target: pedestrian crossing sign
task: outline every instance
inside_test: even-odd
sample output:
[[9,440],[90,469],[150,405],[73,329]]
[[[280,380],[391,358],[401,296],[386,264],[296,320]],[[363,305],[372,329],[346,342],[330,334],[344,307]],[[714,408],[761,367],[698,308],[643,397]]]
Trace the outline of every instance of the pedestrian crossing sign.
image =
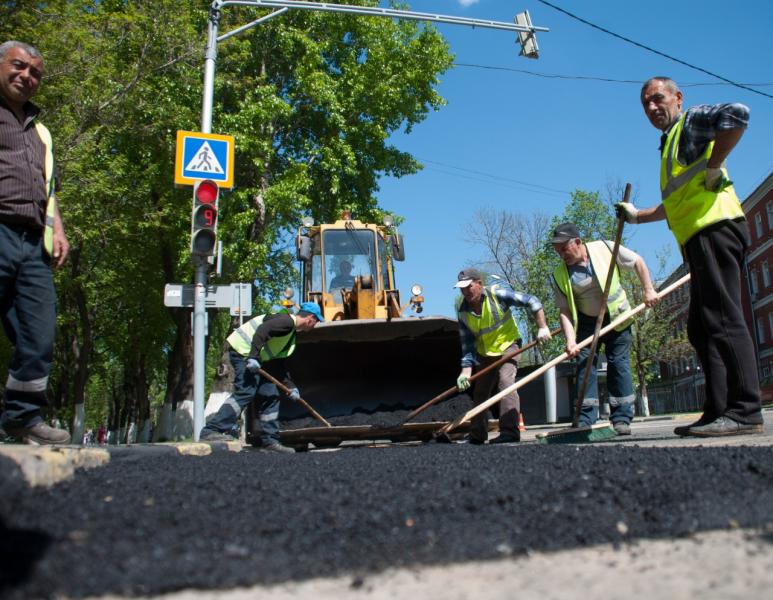
[[174,184],[177,186],[193,185],[199,181],[208,179],[217,183],[220,188],[229,189],[233,188],[233,172],[234,140],[233,136],[185,131],[177,131],[177,138]]

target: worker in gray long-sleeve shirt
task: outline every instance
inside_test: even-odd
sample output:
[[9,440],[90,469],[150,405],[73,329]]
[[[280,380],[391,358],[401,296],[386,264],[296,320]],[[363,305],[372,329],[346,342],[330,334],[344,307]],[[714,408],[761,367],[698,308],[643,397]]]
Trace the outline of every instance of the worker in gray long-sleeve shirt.
[[[457,379],[457,389],[462,392],[470,388],[470,379],[474,365],[481,369],[495,362],[504,355],[518,350],[521,342],[520,332],[511,311],[512,307],[526,307],[530,309],[539,328],[537,338],[542,343],[550,341],[551,335],[546,323],[542,304],[535,296],[503,289],[497,286],[485,287],[478,269],[468,268],[460,272],[455,287],[460,289],[462,295],[457,299],[456,307],[462,350],[461,371]],[[518,357],[514,357],[477,380],[473,394],[473,404],[479,405],[491,397],[495,384],[499,392],[515,383]],[[520,399],[516,390],[501,399],[499,421],[500,435],[491,443],[507,443],[520,441],[519,421]],[[469,441],[473,444],[484,444],[488,437],[487,423],[489,411],[485,411],[473,418]]]

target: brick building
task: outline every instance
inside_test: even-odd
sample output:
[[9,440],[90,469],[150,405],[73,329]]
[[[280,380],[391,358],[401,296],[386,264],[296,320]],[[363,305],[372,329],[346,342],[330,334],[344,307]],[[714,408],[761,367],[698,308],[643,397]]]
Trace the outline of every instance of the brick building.
[[752,244],[747,258],[746,281],[743,297],[744,309],[747,321],[754,337],[758,359],[758,367],[764,404],[773,402],[773,171],[742,203],[748,222],[752,240]]

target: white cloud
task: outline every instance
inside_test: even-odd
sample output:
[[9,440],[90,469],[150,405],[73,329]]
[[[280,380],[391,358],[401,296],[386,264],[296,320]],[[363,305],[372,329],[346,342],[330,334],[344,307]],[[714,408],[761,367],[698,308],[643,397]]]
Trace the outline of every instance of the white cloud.
[[467,7],[478,3],[480,1],[478,0],[458,0],[459,4],[464,7]]

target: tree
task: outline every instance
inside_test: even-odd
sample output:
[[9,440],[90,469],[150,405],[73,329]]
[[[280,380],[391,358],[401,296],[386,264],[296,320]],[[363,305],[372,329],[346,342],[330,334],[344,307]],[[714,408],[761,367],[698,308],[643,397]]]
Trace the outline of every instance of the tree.
[[[191,281],[189,249],[191,192],[172,189],[175,131],[198,128],[207,7],[201,0],[53,0],[37,3],[34,12],[12,2],[0,23],[2,38],[29,41],[43,52],[47,72],[37,101],[44,109],[43,118],[53,133],[63,188],[59,195],[73,256],[68,268],[56,274],[59,302],[58,341],[51,383],[62,410],[96,419],[112,414],[113,429],[125,428],[135,419],[148,417],[150,396],[159,390],[168,409],[192,395],[192,351],[189,309],[164,309],[161,292],[165,283]],[[453,60],[442,37],[430,26],[382,19],[292,11],[220,46],[213,130],[236,134],[236,190],[222,196],[219,234],[224,244],[224,280],[256,281],[255,312],[265,310],[296,275],[286,241],[303,214],[329,220],[346,207],[365,219],[378,218],[378,178],[385,174],[405,176],[421,168],[414,158],[388,143],[391,132],[412,127],[444,103],[434,88]],[[231,7],[222,13],[224,32],[267,12],[246,7]],[[209,344],[219,356],[228,319],[211,311]],[[100,410],[85,409],[85,401],[99,403]],[[207,364],[214,374],[216,357]]]

